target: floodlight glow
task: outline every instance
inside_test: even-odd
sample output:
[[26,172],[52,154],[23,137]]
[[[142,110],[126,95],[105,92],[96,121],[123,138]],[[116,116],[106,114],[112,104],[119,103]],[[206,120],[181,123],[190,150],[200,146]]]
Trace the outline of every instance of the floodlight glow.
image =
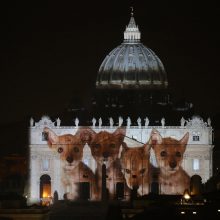
[[187,194],[185,194],[184,197],[186,200],[190,199],[190,196]]
[[186,190],[183,197],[185,197],[183,198],[187,201],[191,198],[189,194],[188,190]]
[[47,192],[44,192],[43,194],[43,198],[47,198],[48,196]]

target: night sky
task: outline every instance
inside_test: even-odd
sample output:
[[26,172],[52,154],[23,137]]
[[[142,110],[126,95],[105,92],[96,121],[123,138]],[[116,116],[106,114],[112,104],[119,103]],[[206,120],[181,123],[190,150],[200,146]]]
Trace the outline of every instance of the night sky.
[[0,58],[1,84],[0,88],[1,110],[0,126],[4,129],[10,124],[18,123],[31,117],[38,118],[44,115],[53,115],[63,111],[67,106],[74,94],[80,94],[82,98],[86,98],[93,88],[97,71],[102,61],[109,52],[123,42],[123,32],[130,19],[130,6],[134,6],[134,16],[142,35],[142,43],[153,50],[163,62],[168,76],[169,88],[175,99],[185,98],[194,104],[197,113],[203,115],[212,117],[220,113],[220,103],[219,99],[220,81],[220,7],[212,0],[205,4],[198,1],[178,1],[174,4],[167,1],[131,1],[127,0],[117,1],[61,1],[8,1],[0,4],[1,11]]

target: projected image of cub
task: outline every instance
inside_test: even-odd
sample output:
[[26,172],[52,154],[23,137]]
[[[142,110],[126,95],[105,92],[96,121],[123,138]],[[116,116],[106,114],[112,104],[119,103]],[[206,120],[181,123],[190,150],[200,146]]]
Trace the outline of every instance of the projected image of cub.
[[45,127],[44,131],[47,135],[47,141],[50,148],[56,151],[60,156],[61,163],[62,167],[62,173],[61,180],[64,188],[64,192],[67,199],[75,200],[80,198],[80,188],[79,183],[86,182],[90,184],[90,191],[91,199],[96,199],[96,195],[95,178],[94,174],[90,168],[82,162],[84,143],[83,138],[83,130],[78,130],[75,135],[68,134],[60,135],[61,136],[56,135],[54,131],[49,128]]
[[138,195],[142,196],[148,194],[149,192],[150,185],[151,181],[151,177],[152,165],[151,165],[149,160],[150,156],[150,145],[146,144],[140,147],[128,147],[124,142],[123,147],[121,153],[120,162],[121,160],[122,171],[124,174],[126,181],[127,184],[130,189],[132,189],[136,188],[137,190]]
[[87,133],[90,134],[88,143],[91,149],[91,151],[92,155],[95,160],[97,165],[96,172],[97,183],[99,191],[99,198],[101,198],[102,184],[102,165],[105,164],[106,166],[106,176],[107,174],[106,182],[106,186],[108,190],[108,193],[109,199],[114,199],[116,195],[116,187],[117,183],[121,183],[123,184],[125,182],[121,169],[119,158],[119,151],[120,147],[123,142],[126,131],[124,128],[119,127],[118,129],[117,129],[112,133],[105,131],[101,131],[97,133],[94,130],[90,129],[87,130]]
[[157,130],[153,129],[151,135],[149,143],[151,146],[155,154],[156,160],[160,170],[159,172],[159,176],[160,194],[183,194],[186,189],[189,189],[190,183],[190,178],[188,174],[184,171],[181,165],[183,160],[183,157],[189,137],[189,133],[188,132],[183,136],[181,140],[177,140],[173,138],[169,137],[162,138],[161,134]]

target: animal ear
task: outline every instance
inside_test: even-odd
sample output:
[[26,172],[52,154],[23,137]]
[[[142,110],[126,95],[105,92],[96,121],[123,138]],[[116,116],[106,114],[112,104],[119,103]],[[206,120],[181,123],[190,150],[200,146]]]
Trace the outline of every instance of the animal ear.
[[47,127],[45,127],[43,131],[43,132],[47,134],[47,141],[49,146],[52,147],[53,144],[55,144],[59,143],[59,136],[56,135],[55,132],[52,131],[52,130]]
[[162,137],[159,132],[155,129],[154,128],[151,132],[150,138],[148,143],[153,147],[158,144],[162,144]]
[[121,158],[121,156],[124,152],[128,150],[127,144],[125,142],[121,142],[123,143],[120,145],[119,151],[118,158]]
[[122,127],[120,127],[116,129],[113,134],[116,136],[118,136],[119,139],[122,143],[124,140],[124,138],[126,134],[126,129]]
[[187,145],[189,137],[189,132],[187,132],[180,141],[181,144],[186,145]]
[[87,143],[90,144],[91,142],[91,141],[96,134],[97,133],[90,128],[81,128],[77,131],[76,135],[79,135],[80,136],[80,140],[85,144]]

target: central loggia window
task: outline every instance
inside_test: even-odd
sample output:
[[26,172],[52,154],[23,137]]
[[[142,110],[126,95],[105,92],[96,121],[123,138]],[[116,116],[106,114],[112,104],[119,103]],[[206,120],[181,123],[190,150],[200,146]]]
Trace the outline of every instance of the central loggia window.
[[194,158],[193,161],[193,169],[194,171],[198,171],[200,166],[199,165],[199,159],[198,158]]

